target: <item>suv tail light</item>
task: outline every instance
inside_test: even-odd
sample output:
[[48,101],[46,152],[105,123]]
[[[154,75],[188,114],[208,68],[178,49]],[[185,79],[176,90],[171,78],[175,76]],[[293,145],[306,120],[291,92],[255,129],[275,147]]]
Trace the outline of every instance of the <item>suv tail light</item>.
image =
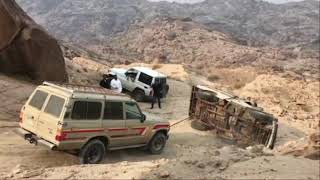
[[64,141],[66,139],[67,133],[65,133],[60,129],[57,130],[57,135],[55,136],[55,140],[58,141]]
[[23,107],[20,112],[19,117],[19,124],[22,124],[23,122],[23,116],[25,107]]
[[153,90],[151,90],[149,95],[152,96],[153,96]]

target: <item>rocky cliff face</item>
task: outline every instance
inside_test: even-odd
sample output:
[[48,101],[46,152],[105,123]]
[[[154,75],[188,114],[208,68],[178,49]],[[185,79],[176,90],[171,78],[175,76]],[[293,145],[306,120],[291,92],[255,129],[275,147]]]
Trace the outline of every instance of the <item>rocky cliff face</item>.
[[[133,25],[147,23],[158,17],[166,16],[183,18],[203,24],[212,30],[217,30],[228,34],[243,44],[255,46],[266,45],[280,46],[302,44],[308,46],[319,39],[319,1],[308,0],[306,1],[289,3],[278,5],[256,0],[208,0],[201,3],[193,4],[183,4],[164,2],[151,2],[144,0],[78,0],[30,0],[28,1],[18,0],[22,7],[57,37],[64,40],[82,43],[96,44],[107,41],[112,37],[125,32]],[[320,43],[316,43],[316,48]]]
[[0,26],[1,24],[0,33],[0,72],[9,73],[28,75],[33,79],[40,81],[48,80],[51,81],[65,81],[67,77],[65,69],[64,59],[60,48],[58,42],[45,31],[42,27],[38,25],[12,0],[0,0]]

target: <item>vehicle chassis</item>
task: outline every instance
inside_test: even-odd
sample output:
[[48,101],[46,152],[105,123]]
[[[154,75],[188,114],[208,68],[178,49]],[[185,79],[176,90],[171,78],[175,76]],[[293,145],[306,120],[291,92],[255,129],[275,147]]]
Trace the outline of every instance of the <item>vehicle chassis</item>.
[[[276,118],[269,114],[263,112],[261,108],[256,107],[249,104],[245,101],[233,96],[217,90],[213,90],[203,86],[193,86],[190,104],[189,113],[190,117],[204,126],[208,130],[215,130],[218,136],[232,140],[233,140],[239,144],[246,145],[259,144],[263,144],[267,147],[272,149],[274,145],[277,133],[278,124]],[[213,102],[200,97],[202,92],[210,93],[216,100]],[[251,116],[252,112],[255,112],[263,116]]]

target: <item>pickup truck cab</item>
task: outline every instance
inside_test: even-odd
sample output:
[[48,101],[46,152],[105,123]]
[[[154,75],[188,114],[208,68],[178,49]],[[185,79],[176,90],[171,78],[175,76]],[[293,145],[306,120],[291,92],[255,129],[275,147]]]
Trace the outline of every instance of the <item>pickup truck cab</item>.
[[169,86],[167,84],[167,76],[161,73],[146,67],[134,67],[129,69],[117,68],[113,68],[112,67],[111,72],[116,75],[121,82],[124,89],[132,93],[133,97],[136,101],[142,101],[147,97],[152,96],[152,89],[151,85],[154,83],[160,83],[162,87],[162,89],[161,94],[162,98],[166,96],[169,90]]
[[16,129],[15,132],[31,143],[37,145],[43,145],[53,150],[70,150],[78,152],[81,163],[90,164],[99,163],[104,157],[107,150],[113,150],[140,147],[145,147],[153,154],[160,154],[165,146],[170,126],[168,121],[149,119],[142,113],[136,101],[123,94],[114,92],[103,88],[64,84],[56,84],[45,82],[44,84],[37,87],[23,107],[20,114],[20,128]]

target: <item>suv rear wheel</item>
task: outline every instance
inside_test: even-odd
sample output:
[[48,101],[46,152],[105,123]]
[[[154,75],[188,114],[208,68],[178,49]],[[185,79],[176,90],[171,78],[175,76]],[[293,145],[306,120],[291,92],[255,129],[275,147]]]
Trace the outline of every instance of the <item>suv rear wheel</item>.
[[136,101],[140,102],[144,100],[145,95],[144,91],[140,90],[141,89],[137,89],[133,91],[133,97]]
[[106,148],[104,144],[100,140],[96,139],[94,139],[87,143],[81,150],[79,155],[81,164],[97,164],[102,161],[106,153]]
[[165,134],[161,132],[160,132],[156,134],[149,143],[148,147],[148,151],[149,150],[151,154],[161,154],[165,146],[167,138]]

